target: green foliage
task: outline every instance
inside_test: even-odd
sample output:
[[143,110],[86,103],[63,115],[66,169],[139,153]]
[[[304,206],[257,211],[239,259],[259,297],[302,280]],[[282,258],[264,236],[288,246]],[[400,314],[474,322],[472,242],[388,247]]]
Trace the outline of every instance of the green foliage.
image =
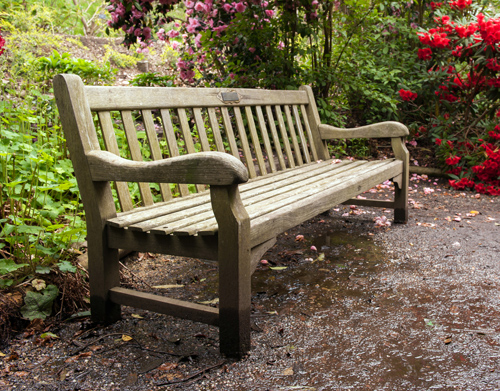
[[149,86],[170,87],[174,87],[174,81],[175,77],[167,75],[163,76],[160,75],[156,72],[150,72],[148,73],[142,73],[135,76],[130,82],[131,85],[138,86]]
[[35,60],[35,68],[40,72],[39,81],[50,81],[56,74],[63,73],[71,73],[79,75],[86,84],[108,84],[114,80],[115,69],[112,69],[109,62],[102,64],[97,64],[88,60],[73,58],[67,53],[60,54],[58,51],[54,50],[52,55],[47,57],[40,57]]
[[27,291],[25,298],[25,305],[21,309],[21,313],[23,317],[29,320],[40,319],[45,319],[51,315],[54,301],[56,299],[59,292],[58,288],[54,285],[49,285],[43,289],[39,292],[33,291]]
[[140,60],[140,56],[136,55],[130,55],[121,53],[115,50],[112,46],[108,45],[103,45],[106,50],[102,63],[106,63],[109,61],[113,62],[118,68],[128,68],[136,66],[137,62]]

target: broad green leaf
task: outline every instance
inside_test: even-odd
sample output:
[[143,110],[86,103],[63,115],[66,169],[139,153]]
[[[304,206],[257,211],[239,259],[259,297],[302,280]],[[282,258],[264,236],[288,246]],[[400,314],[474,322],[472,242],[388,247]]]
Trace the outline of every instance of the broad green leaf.
[[4,275],[15,271],[26,266],[28,266],[28,264],[19,264],[15,263],[12,259],[0,259],[0,275]]
[[74,273],[78,270],[77,269],[71,262],[67,261],[63,261],[57,264],[61,272],[69,272]]
[[52,305],[58,294],[58,288],[54,285],[48,285],[44,290],[40,292],[28,291],[25,297],[25,305],[21,309],[21,313],[23,317],[29,320],[40,319],[46,319],[52,312]]

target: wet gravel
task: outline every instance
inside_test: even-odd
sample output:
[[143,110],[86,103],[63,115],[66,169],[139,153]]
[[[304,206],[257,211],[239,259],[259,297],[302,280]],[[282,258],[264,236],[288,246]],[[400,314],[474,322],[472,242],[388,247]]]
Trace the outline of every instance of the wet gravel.
[[[413,176],[409,224],[376,227],[373,219],[384,215],[391,219],[393,214],[371,208],[340,206],[280,236],[278,244],[264,256],[268,263],[259,267],[253,277],[253,311],[252,352],[241,361],[226,359],[218,353],[218,328],[124,307],[123,320],[107,327],[93,325],[84,317],[58,324],[46,324],[20,335],[0,351],[5,355],[0,362],[0,389],[59,390],[460,390],[500,390],[500,384],[500,250],[500,199],[457,192],[444,187],[444,182]],[[204,261],[140,254],[127,258],[124,272],[128,284],[147,289],[151,286],[169,286],[157,289],[174,297],[217,304],[216,265]],[[383,198],[390,196],[390,188],[381,185],[372,195]],[[54,335],[42,338],[47,331]]]

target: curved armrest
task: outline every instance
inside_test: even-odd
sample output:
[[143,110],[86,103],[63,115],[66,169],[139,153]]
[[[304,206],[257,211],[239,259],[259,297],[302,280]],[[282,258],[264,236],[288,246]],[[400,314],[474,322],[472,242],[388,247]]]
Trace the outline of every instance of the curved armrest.
[[92,180],[97,181],[149,182],[164,183],[202,184],[213,185],[229,185],[243,183],[248,180],[248,172],[243,163],[233,156],[222,152],[203,152],[191,154],[154,161],[134,161],[125,159],[107,151],[93,150],[86,154],[92,176]]
[[320,134],[322,139],[329,139],[342,138],[346,139],[351,138],[387,138],[408,136],[409,132],[406,126],[398,122],[390,121],[368,125],[356,128],[344,129],[338,128],[328,125],[323,124],[319,125]]

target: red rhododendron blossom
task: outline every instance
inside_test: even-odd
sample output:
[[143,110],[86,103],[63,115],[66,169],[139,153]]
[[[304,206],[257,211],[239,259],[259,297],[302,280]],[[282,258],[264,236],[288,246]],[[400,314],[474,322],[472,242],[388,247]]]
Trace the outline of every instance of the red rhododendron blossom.
[[500,43],[500,18],[491,18],[486,22],[484,14],[479,13],[477,16],[478,23],[480,35],[484,42],[494,47],[496,44]]
[[500,71],[500,65],[498,62],[497,58],[489,58],[491,59],[487,59],[487,62],[485,66],[489,69],[495,71]]
[[459,156],[451,156],[446,159],[446,164],[451,165],[455,165],[459,163],[461,159],[461,157]]
[[476,33],[477,29],[477,24],[473,23],[467,26],[457,26],[459,25],[454,26],[454,28],[456,32],[459,36],[461,38],[467,38],[471,36]]
[[400,91],[399,89],[399,94],[402,100],[405,101],[412,101],[416,99],[418,95],[415,93],[408,90],[401,89]]
[[432,50],[429,48],[426,48],[422,49],[418,49],[418,57],[422,60],[430,60],[432,57]]
[[443,33],[438,32],[434,29],[430,29],[428,33],[421,33],[423,32],[418,33],[421,43],[436,48],[446,48],[449,44],[451,40],[447,38],[447,34],[443,32]]
[[456,46],[455,50],[452,51],[452,55],[456,57],[460,57],[462,55],[462,51],[463,47],[461,46]]
[[438,138],[436,138],[435,143],[436,145],[440,146],[442,144],[442,140]]
[[434,11],[438,8],[439,8],[444,4],[441,2],[431,2],[430,5],[432,10]]
[[1,56],[4,52],[5,39],[1,36],[1,33],[0,36],[0,54]]
[[475,183],[473,181],[469,179],[464,177],[465,178],[461,178],[459,181],[453,180],[449,180],[450,185],[457,190],[462,190],[466,188],[467,187],[473,188],[475,185]]
[[[500,133],[497,133],[493,131],[488,132],[489,136],[495,140],[500,140]],[[497,126],[498,128],[498,125]]]
[[450,1],[449,4],[451,7],[452,8],[458,9],[462,10],[468,7],[472,4],[472,0],[459,0],[455,1]]

